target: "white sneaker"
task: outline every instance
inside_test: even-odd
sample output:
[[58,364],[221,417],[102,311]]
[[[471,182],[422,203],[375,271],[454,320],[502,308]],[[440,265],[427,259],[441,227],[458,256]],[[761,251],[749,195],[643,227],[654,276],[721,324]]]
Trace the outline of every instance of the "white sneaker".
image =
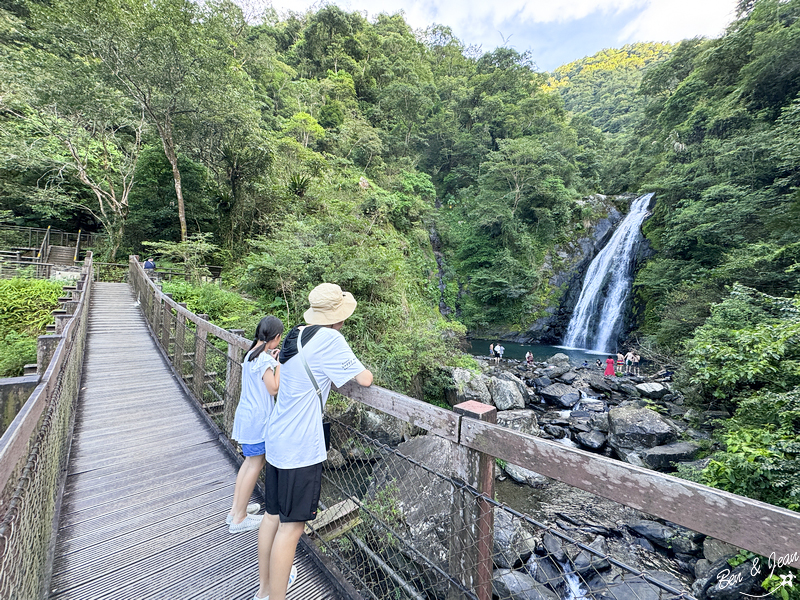
[[261,515],[253,515],[249,514],[239,523],[235,523],[231,522],[229,526],[229,533],[237,533],[254,530],[257,530],[260,526],[263,516]]
[[[260,511],[261,507],[260,503],[249,503],[246,508],[246,514],[256,514]],[[229,513],[226,518],[226,525],[230,525],[232,521],[232,515]]]

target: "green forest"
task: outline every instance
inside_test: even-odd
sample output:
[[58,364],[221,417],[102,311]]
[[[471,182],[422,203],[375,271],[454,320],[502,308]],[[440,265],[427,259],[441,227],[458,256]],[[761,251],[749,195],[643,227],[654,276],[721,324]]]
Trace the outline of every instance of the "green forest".
[[459,346],[468,330],[521,331],[559,304],[564,290],[551,283],[561,247],[585,235],[608,209],[585,201],[590,194],[656,193],[655,210],[643,229],[652,252],[633,284],[637,308],[629,332],[646,356],[682,366],[677,378],[688,399],[706,407],[723,406],[735,416],[717,431],[724,450],[702,475],[704,482],[795,509],[800,505],[800,295],[800,0],[740,0],[736,18],[720,38],[630,45],[601,52],[547,73],[536,68],[535,56],[503,46],[490,51],[465,45],[445,26],[413,30],[399,13],[371,18],[330,5],[302,14],[247,14],[234,2],[175,0],[0,0],[0,222],[8,224],[101,232],[104,242],[93,251],[106,262],[125,262],[129,254],[155,253],[159,259],[221,265],[233,295],[175,289],[229,326],[251,327],[261,314],[274,313],[290,325],[300,321],[308,291],[321,281],[333,281],[354,294],[360,306],[344,331],[382,385],[436,402],[442,395],[442,365],[475,365]]

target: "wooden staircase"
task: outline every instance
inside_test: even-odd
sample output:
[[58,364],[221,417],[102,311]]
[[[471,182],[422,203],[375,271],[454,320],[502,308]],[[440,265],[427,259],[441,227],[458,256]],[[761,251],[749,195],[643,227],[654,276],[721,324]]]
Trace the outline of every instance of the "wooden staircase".
[[45,262],[58,265],[74,266],[75,264],[74,260],[75,248],[67,246],[49,246],[48,256]]

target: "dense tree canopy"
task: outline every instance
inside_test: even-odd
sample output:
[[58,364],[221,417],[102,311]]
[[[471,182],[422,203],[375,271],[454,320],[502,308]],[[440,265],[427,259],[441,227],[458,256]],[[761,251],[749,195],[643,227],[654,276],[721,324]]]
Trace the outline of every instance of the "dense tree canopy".
[[[469,364],[457,346],[466,329],[520,330],[558,305],[563,292],[551,282],[562,246],[574,243],[603,211],[580,198],[590,193],[656,192],[655,211],[643,228],[652,253],[635,278],[636,334],[651,347],[682,359],[682,385],[692,401],[729,410],[733,417],[719,432],[720,450],[702,481],[796,509],[798,505],[798,296],[800,284],[800,0],[741,0],[735,21],[721,38],[623,46],[570,63],[549,74],[537,72],[533,56],[504,46],[487,52],[466,46],[442,25],[414,32],[399,13],[368,18],[330,4],[305,13],[247,15],[231,0],[105,0],[0,0],[0,217],[7,223],[99,231],[105,242],[95,250],[110,260],[149,248],[190,263],[194,273],[205,260],[225,265],[226,281],[251,299],[241,305],[217,290],[173,290],[226,324],[254,321],[268,311],[293,324],[301,318],[309,289],[326,279],[354,292],[360,305],[346,332],[381,383],[435,401],[442,399],[440,364]],[[13,331],[1,341],[9,348],[23,343]],[[243,322],[229,312],[247,312]]]

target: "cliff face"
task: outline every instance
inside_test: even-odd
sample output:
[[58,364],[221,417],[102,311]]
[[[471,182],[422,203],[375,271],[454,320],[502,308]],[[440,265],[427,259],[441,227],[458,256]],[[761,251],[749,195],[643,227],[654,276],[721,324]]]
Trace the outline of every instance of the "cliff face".
[[520,343],[539,343],[556,344],[561,342],[573,309],[579,297],[586,268],[611,237],[615,227],[625,216],[614,206],[620,202],[628,202],[631,198],[627,196],[606,196],[598,194],[584,199],[585,204],[592,207],[593,212],[606,215],[588,223],[584,231],[588,234],[568,243],[557,246],[545,259],[542,269],[549,274],[548,283],[552,290],[550,306],[541,307],[545,315],[533,321],[523,329],[516,331],[489,328],[479,332],[472,332],[475,337],[497,338]]

